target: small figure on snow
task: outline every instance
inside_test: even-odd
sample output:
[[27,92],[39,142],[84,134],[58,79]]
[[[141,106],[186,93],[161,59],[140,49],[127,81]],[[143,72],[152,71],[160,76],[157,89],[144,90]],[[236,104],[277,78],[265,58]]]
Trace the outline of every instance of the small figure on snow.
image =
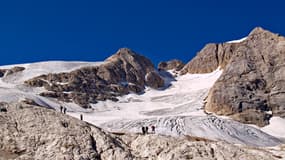
[[155,133],[155,126],[153,125],[151,126],[152,132],[153,133]]
[[145,129],[146,134],[148,134],[148,126],[146,126]]
[[63,109],[62,105],[61,107],[60,105],[60,111],[62,114]]
[[146,133],[146,129],[143,125],[142,127],[142,134],[144,135]]
[[68,108],[64,107],[64,114],[66,114],[67,109]]

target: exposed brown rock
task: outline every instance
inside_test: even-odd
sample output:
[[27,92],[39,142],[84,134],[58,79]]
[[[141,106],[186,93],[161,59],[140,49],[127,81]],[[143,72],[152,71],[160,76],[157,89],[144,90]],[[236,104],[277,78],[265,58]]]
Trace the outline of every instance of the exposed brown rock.
[[[39,106],[41,106],[33,100],[31,99],[27,99],[27,98],[23,100],[20,102],[22,103],[30,105]],[[42,107],[44,107],[43,105]]]
[[5,69],[0,69],[0,78],[4,76],[7,70]]
[[145,77],[146,84],[151,87],[154,88],[159,88],[164,86],[164,81],[159,75],[157,72],[152,71],[152,72],[147,73]]
[[10,69],[8,69],[6,74],[7,76],[15,73],[20,72],[26,69],[23,67],[16,66]]
[[8,69],[0,69],[0,78],[4,76],[6,73],[6,76],[16,73],[20,72],[26,69],[23,67],[15,66],[15,67]]
[[182,61],[175,59],[173,60],[168,61],[164,62],[160,62],[158,66],[158,69],[161,70],[166,70],[164,71],[168,70],[171,70],[180,71],[185,65]]

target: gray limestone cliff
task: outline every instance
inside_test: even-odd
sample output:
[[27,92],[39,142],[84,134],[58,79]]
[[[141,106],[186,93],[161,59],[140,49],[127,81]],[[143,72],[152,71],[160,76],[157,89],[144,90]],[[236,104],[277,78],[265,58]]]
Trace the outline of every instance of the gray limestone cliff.
[[244,41],[237,43],[209,44],[207,45],[182,69],[181,74],[192,73],[207,73],[211,72],[219,67],[223,69],[223,73],[211,89],[204,109],[208,112],[213,112],[219,115],[225,115],[233,117],[234,119],[244,123],[250,123],[262,126],[267,125],[271,115],[285,117],[285,61],[285,37],[272,33],[259,27],[253,30]]

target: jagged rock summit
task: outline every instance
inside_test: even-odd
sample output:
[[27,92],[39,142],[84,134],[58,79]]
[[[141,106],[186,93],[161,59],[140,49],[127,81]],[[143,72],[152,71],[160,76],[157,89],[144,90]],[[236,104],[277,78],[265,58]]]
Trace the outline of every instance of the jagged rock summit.
[[269,123],[270,117],[275,116],[285,117],[285,70],[284,66],[285,54],[285,37],[272,33],[260,27],[257,27],[249,34],[247,38],[242,41],[234,43],[210,44],[206,45],[181,71],[182,74],[189,73],[209,73],[218,68],[223,69],[223,73],[213,86],[209,93],[205,107],[206,112],[213,112],[219,115],[225,115],[230,116],[241,122],[256,124],[260,126],[263,126]]
[[86,67],[78,69],[68,73],[49,74],[36,77],[26,81],[26,84],[33,87],[44,87],[48,92],[41,93],[42,96],[57,98],[66,102],[74,102],[86,108],[91,103],[95,103],[99,100],[104,100],[108,99],[116,101],[116,97],[127,94],[131,92],[139,93],[144,90],[145,86],[149,86],[156,89],[164,86],[164,81],[157,72],[150,60],[142,56],[127,48],[123,48],[118,50],[115,54],[106,59],[103,64],[93,67]]

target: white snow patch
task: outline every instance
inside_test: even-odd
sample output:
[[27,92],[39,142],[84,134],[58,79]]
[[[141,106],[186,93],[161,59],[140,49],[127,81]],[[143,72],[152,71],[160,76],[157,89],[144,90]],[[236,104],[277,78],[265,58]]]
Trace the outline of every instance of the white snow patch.
[[227,43],[239,43],[244,41],[248,38],[247,37],[243,37],[245,38],[242,38],[238,40],[234,40],[226,42]]
[[261,128],[261,130],[267,133],[276,137],[283,138],[285,139],[285,119],[280,117],[272,117],[270,120],[270,124],[266,126]]
[[55,73],[66,72],[70,72],[70,71],[78,69],[82,67],[95,66],[101,65],[104,62],[77,62],[73,61],[69,62],[61,61],[47,61],[45,62],[29,63],[25,64],[11,65],[1,66],[0,68],[3,69],[8,69],[12,68],[16,66],[24,67],[26,69],[21,72],[16,73],[3,78],[2,78],[4,82],[6,82],[16,84],[21,84],[25,81],[34,77],[39,76],[43,74]]

